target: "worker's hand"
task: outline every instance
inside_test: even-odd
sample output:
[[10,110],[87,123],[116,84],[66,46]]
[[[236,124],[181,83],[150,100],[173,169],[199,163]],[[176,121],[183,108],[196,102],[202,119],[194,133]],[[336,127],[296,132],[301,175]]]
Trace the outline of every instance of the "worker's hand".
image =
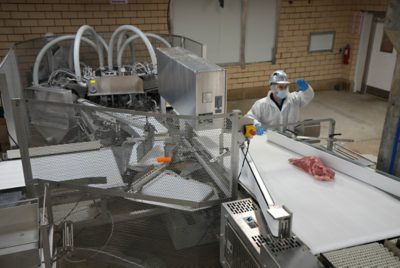
[[262,127],[260,123],[256,123],[255,125],[256,127],[256,134],[258,135],[262,135],[266,132],[264,128]]
[[307,90],[309,86],[309,84],[305,81],[307,80],[302,79],[298,79],[297,81],[296,79],[296,84],[300,92],[301,90],[302,92]]

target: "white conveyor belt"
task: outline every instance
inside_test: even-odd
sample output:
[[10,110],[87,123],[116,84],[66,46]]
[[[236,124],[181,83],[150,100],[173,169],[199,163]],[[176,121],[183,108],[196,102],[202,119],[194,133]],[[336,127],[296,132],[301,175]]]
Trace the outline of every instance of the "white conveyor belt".
[[[91,177],[106,177],[108,183],[102,184],[94,184],[90,186],[101,188],[110,188],[124,185],[121,175],[111,149],[101,149],[101,150],[55,155],[46,156],[31,158],[31,162],[33,177],[53,181],[65,181],[82,178]],[[25,184],[21,160],[8,161],[0,162],[0,190],[18,187],[24,187]]]
[[[249,152],[267,188],[277,204],[286,206],[293,214],[293,232],[310,248],[311,252],[315,254],[394,237],[400,236],[400,201],[374,187],[343,173],[337,171],[334,182],[324,182],[318,181],[308,174],[288,163],[288,159],[294,157],[302,157],[299,154],[271,142],[266,142],[266,135],[254,137],[251,142]],[[245,173],[241,176],[241,181],[250,191],[254,190],[254,182],[249,181]],[[307,146],[302,143],[298,146]],[[314,155],[320,156],[318,152]]]
[[25,183],[23,171],[22,166],[22,164],[20,160],[11,160],[7,161],[0,161],[0,190],[12,189],[15,188],[21,187],[25,187]]
[[111,149],[108,148],[99,150],[75,153],[64,154],[32,158],[31,162],[33,177],[53,181],[65,181],[82,178],[93,177],[106,177],[108,183],[104,184],[93,184],[92,186],[100,188],[110,188],[124,185],[115,159]]

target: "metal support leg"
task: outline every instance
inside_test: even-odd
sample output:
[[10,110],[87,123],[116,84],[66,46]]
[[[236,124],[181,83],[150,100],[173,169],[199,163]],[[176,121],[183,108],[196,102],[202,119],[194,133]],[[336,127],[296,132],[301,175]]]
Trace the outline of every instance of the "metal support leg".
[[44,187],[43,206],[43,216],[46,214],[46,216],[47,220],[44,219],[44,217],[42,218],[42,222],[46,222],[51,225],[54,224],[54,220],[52,207],[51,196],[51,192],[50,185],[49,183],[45,183]]
[[203,44],[202,47],[201,57],[205,59],[207,59],[207,45]]
[[332,139],[335,137],[333,137],[335,130],[335,120],[331,119],[328,119],[329,124],[328,137],[331,139],[328,139],[327,149],[330,151],[334,150],[333,149],[334,140]]
[[40,231],[41,247],[43,251],[43,261],[45,265],[45,268],[51,268],[52,266],[52,258],[51,258],[49,234],[50,230],[49,229],[49,225],[45,224],[47,225],[41,225],[40,227]]
[[166,114],[166,102],[164,98],[160,96],[160,106],[161,112],[162,114]]
[[53,217],[51,204],[50,197],[50,186],[47,182],[44,186],[44,190],[42,208],[42,218],[40,222],[40,246],[42,250],[42,256],[45,268],[52,268],[52,245],[50,241],[52,240],[51,236],[52,236]]
[[232,125],[232,135],[231,156],[231,162],[232,184],[232,189],[231,190],[232,194],[232,198],[237,198],[238,191],[238,187],[239,163],[239,144],[240,138],[239,140],[239,135],[241,135],[241,130],[239,124],[239,120],[241,116],[241,111],[237,110],[233,110],[230,119],[231,117]]
[[27,114],[26,103],[21,99],[11,99],[13,113],[15,116],[15,126],[18,144],[20,151],[22,165],[23,169],[26,188],[28,197],[37,197],[37,194],[34,185],[31,165],[29,153],[29,134],[28,129]]

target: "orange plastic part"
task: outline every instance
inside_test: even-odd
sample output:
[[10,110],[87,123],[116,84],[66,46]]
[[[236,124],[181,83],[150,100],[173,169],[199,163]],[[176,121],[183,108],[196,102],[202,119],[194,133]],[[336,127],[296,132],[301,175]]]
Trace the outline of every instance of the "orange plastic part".
[[168,163],[172,161],[172,157],[162,156],[160,156],[156,158],[157,162],[162,163]]

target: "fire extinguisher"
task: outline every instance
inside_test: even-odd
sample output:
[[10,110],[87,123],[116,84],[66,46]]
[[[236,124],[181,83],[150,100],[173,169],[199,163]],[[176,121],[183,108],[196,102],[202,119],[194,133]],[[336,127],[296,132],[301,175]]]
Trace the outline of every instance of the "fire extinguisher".
[[347,65],[348,63],[349,65],[350,53],[350,46],[351,45],[347,44],[344,49],[343,52],[343,54],[342,63]]

